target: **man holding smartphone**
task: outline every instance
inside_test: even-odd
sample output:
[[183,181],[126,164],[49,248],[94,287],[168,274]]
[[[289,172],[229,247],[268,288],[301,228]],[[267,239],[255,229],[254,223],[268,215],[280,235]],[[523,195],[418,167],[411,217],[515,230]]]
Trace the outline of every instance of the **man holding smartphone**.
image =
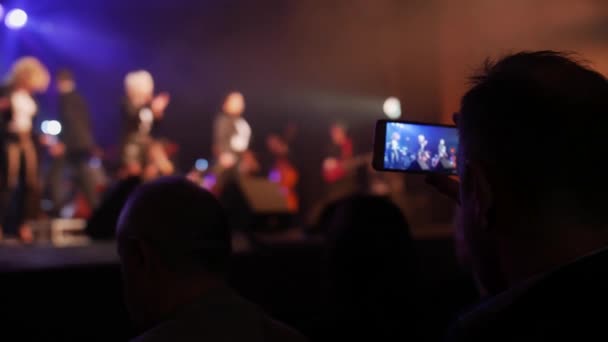
[[[608,334],[602,313],[608,305],[608,189],[608,182],[603,181],[608,165],[608,159],[594,157],[605,154],[605,128],[608,124],[608,82],[605,77],[566,55],[551,51],[517,53],[494,63],[487,63],[484,71],[473,79],[474,84],[463,98],[460,113],[455,116],[460,138],[458,171],[460,184],[443,176],[433,175],[428,179],[444,192],[460,202],[456,235],[460,254],[470,265],[482,291],[489,299],[462,318],[452,327],[451,341],[498,341],[605,340]],[[595,168],[582,167],[574,163],[556,166],[552,161],[561,159],[565,155],[577,156],[575,160],[596,160]],[[540,164],[536,153],[529,153],[529,145],[545,153],[544,162]]]

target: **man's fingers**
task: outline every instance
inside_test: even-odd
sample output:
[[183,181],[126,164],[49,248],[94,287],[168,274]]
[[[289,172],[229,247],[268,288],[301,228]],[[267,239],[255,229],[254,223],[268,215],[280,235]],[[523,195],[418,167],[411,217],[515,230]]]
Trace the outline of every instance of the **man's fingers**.
[[455,201],[459,203],[459,181],[457,177],[439,174],[429,174],[426,178],[426,183],[436,188],[440,192]]

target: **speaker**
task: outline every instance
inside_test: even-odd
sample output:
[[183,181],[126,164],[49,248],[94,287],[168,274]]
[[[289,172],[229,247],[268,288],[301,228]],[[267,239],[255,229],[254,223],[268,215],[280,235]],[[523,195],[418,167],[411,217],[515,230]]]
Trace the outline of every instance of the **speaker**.
[[287,198],[278,184],[261,177],[241,176],[226,185],[219,197],[222,204],[226,210],[229,218],[232,229],[241,230],[270,231],[280,230],[288,228],[292,218],[292,214],[288,208]]
[[285,213],[289,211],[287,203],[287,198],[278,184],[261,177],[241,177],[239,180],[241,189],[249,204],[252,210],[258,213]]

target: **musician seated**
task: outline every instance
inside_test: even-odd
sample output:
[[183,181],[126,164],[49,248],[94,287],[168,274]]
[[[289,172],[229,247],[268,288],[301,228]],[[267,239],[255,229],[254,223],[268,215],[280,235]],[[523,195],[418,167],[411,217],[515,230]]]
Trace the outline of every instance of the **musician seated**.
[[274,161],[268,177],[270,180],[279,184],[287,199],[287,203],[288,207],[291,212],[297,212],[299,208],[299,199],[296,187],[297,187],[299,180],[299,174],[297,169],[290,159],[289,154],[290,149],[286,140],[277,135],[270,135],[266,141],[268,150],[274,156]]

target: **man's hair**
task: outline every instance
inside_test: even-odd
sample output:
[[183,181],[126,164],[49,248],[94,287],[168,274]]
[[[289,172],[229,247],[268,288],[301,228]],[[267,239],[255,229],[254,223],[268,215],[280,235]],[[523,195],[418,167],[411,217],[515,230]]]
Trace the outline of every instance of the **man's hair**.
[[458,124],[465,153],[459,163],[475,160],[481,163],[488,173],[492,185],[512,194],[513,199],[526,213],[519,214],[543,215],[559,213],[561,218],[567,217],[581,223],[600,225],[608,223],[608,183],[603,179],[608,168],[605,137],[608,126],[608,83],[605,77],[576,60],[572,54],[549,51],[523,52],[508,56],[496,62],[488,60],[482,72],[472,78],[473,86],[462,99]]
[[204,272],[221,274],[225,272],[231,252],[231,237],[224,211],[217,199],[210,193],[182,177],[165,177],[141,186],[129,199],[121,215],[118,230],[118,238],[123,242],[133,239],[145,241],[161,255],[164,262],[174,271],[191,273]]
[[73,74],[71,70],[67,69],[60,69],[57,73],[56,77],[57,81],[73,81],[75,80]]

